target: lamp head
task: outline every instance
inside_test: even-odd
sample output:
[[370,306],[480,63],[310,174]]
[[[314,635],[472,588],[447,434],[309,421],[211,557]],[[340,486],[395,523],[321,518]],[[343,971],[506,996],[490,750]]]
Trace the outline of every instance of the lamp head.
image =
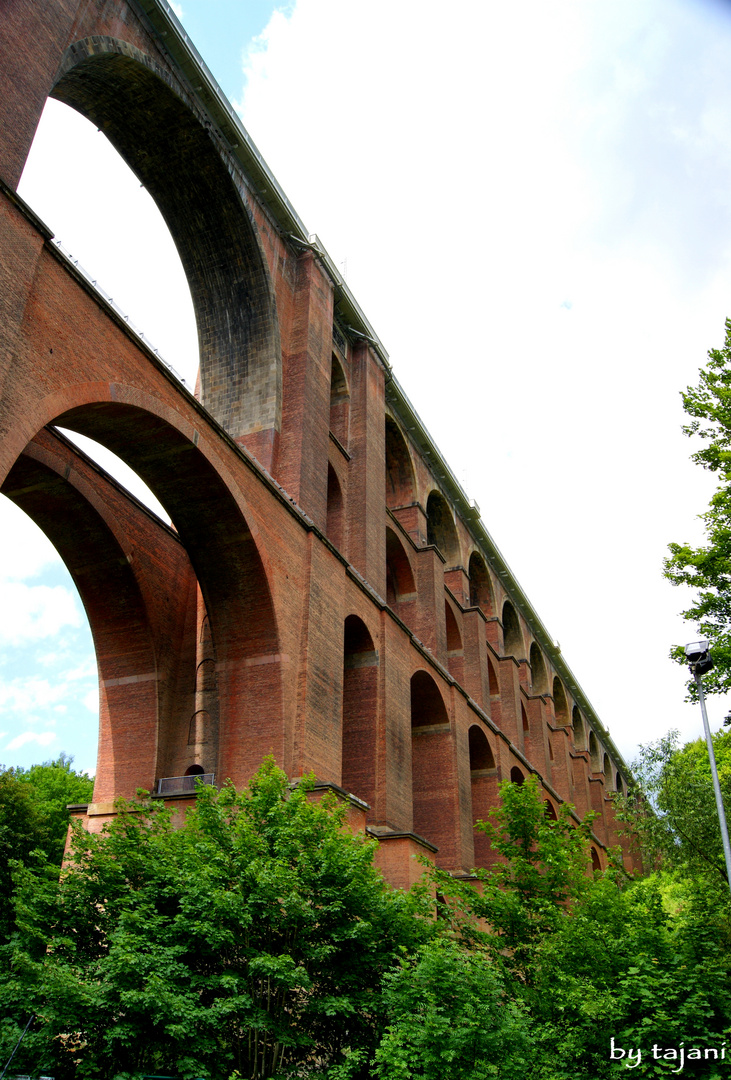
[[693,674],[703,674],[714,667],[710,654],[709,640],[701,639],[695,642],[685,645],[685,654]]

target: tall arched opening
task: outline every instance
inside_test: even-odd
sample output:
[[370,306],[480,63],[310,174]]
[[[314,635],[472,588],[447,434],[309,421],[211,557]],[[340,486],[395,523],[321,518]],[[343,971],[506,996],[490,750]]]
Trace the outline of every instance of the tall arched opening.
[[386,467],[385,485],[386,491],[386,506],[393,508],[408,505],[415,501],[415,483],[413,465],[406,441],[399,427],[388,415],[385,420],[385,445]]
[[479,606],[487,617],[491,617],[494,612],[494,606],[493,593],[485,561],[479,553],[473,551],[470,557],[468,571],[470,583],[470,606]]
[[344,654],[342,744],[342,784],[344,788],[369,804],[373,817],[376,807],[376,765],[378,698],[378,655],[370,633],[361,618],[349,614],[344,623]]
[[200,347],[202,400],[233,438],[242,439],[270,469],[281,422],[281,352],[274,294],[262,249],[234,181],[223,144],[184,99],[170,77],[150,57],[123,40],[96,37],[75,42],[67,50],[51,96],[77,110],[100,129],[151,194],[166,221],[183,263],[196,315]]
[[524,641],[518,617],[511,603],[507,601],[503,604],[502,615],[503,637],[505,655],[511,655],[518,659],[522,659],[525,655]]
[[[55,417],[56,422],[111,449],[142,477],[170,514],[174,531],[155,520],[90,463],[85,471],[71,446],[62,446],[53,431],[41,431],[17,459],[1,489],[41,526],[64,558],[85,603],[94,639],[100,680],[101,732],[96,799],[101,801],[148,786],[173,768],[180,776],[191,763],[241,783],[270,750],[284,760],[277,629],[269,586],[259,552],[238,500],[195,442],[154,412],[119,400],[122,390],[115,389],[116,400],[92,401]],[[195,622],[202,609],[210,623],[210,655],[197,657]],[[198,659],[214,660],[221,702],[212,728],[212,692],[217,679],[203,667],[198,688]],[[207,743],[205,762],[190,761],[202,744]],[[196,707],[197,689],[207,698],[207,706]],[[203,609],[196,603],[196,582],[200,585]]]
[[439,848],[437,859],[440,865],[454,866],[456,857],[457,831],[457,790],[452,732],[446,706],[436,682],[428,672],[420,670],[413,675],[411,681],[411,725],[413,826],[415,833],[424,837]]
[[331,364],[330,397],[329,428],[330,432],[337,440],[347,452],[349,439],[349,425],[350,397],[346,377],[341,364],[337,356],[333,353]]
[[[493,753],[484,730],[476,724],[469,728],[468,737],[470,772],[471,812],[473,825],[478,821],[487,821],[490,810],[498,803],[497,786],[497,772]],[[490,843],[483,831],[474,830],[474,856],[475,866],[482,867],[489,865],[492,853]]]
[[386,533],[386,565],[387,603],[408,625],[412,622],[417,596],[414,575],[403,543],[394,530],[387,526]]
[[427,501],[427,539],[429,544],[436,546],[444,558],[446,567],[450,567],[458,565],[460,561],[460,555],[458,538],[453,516],[450,508],[443,496],[438,491],[431,491]]
[[565,692],[561,680],[556,676],[553,681],[553,690],[554,712],[557,725],[564,726],[569,723],[569,719],[568,704]]
[[548,678],[545,664],[542,652],[536,643],[532,641],[530,649],[530,655],[529,659],[531,671],[532,692],[539,695],[548,693]]

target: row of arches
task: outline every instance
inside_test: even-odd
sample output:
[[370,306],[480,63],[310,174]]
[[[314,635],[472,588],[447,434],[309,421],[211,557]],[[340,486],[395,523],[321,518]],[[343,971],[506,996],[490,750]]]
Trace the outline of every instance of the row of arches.
[[[524,635],[519,617],[512,603],[505,599],[502,608],[500,622],[502,629],[502,655],[520,660],[527,658],[530,670],[530,692],[534,695],[552,698],[553,718],[557,726],[568,727],[573,736],[574,750],[592,752],[586,723],[577,705],[571,706],[561,679],[556,674],[551,681],[543,652],[535,640],[526,651]],[[410,624],[417,606],[417,589],[415,577],[407,551],[409,545],[397,533],[396,528],[388,526],[386,531],[387,593],[388,603],[406,623]],[[479,552],[472,551],[468,566],[468,593],[470,606],[480,608],[488,621],[486,629],[491,646],[499,645],[499,637],[489,634],[489,622],[495,623],[494,593],[485,561]],[[457,667],[450,661],[462,651],[463,639],[459,624],[460,608],[448,597],[444,600],[447,660],[450,671],[457,675]],[[607,753],[600,760],[598,750],[591,756],[593,772],[603,774],[611,790],[623,791],[623,780]],[[499,694],[499,683],[493,663],[488,654],[487,667],[491,699]],[[525,708],[521,706],[524,735],[529,736],[529,723]],[[597,743],[592,731],[589,736]]]

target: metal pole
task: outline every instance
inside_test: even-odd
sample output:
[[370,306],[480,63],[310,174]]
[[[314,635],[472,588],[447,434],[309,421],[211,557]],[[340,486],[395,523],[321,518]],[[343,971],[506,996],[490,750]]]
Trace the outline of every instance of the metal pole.
[[35,1017],[35,1014],[31,1014],[26,1026],[8,1060],[3,1070],[2,1074],[0,1074],[0,1080],[5,1076],[5,1074],[27,1031]]
[[717,810],[721,832],[727,876],[731,891],[731,849],[716,763],[710,728],[707,716],[704,694],[702,684],[701,677],[694,664],[692,669],[698,691],[712,775]]

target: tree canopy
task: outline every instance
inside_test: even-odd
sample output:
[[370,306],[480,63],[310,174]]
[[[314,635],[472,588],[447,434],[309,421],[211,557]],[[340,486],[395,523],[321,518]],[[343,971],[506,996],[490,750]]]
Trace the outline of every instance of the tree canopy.
[[8,938],[14,922],[11,904],[12,884],[10,868],[11,859],[29,866],[38,856],[57,868],[61,866],[70,817],[67,804],[86,803],[92,798],[93,779],[72,769],[72,759],[62,754],[58,759],[34,765],[28,769],[0,767],[0,942]]
[[[718,487],[707,510],[701,515],[706,530],[707,542],[697,547],[687,544],[670,543],[670,555],[665,562],[665,575],[673,584],[690,586],[697,592],[693,601],[682,613],[684,618],[695,624],[711,644],[715,668],[703,678],[706,693],[725,693],[731,690],[731,320],[726,319],[724,347],[708,351],[708,365],[699,371],[699,385],[687,388],[682,395],[684,408],[691,420],[683,429],[684,433],[702,442],[701,448],[692,454],[692,460],[718,476]],[[673,651],[676,661],[686,663],[682,648]],[[689,687],[691,698],[696,695],[695,684],[691,681]]]
[[417,917],[424,907],[420,892],[407,895],[390,890],[372,866],[374,841],[345,831],[343,809],[330,796],[314,802],[307,781],[291,790],[285,775],[270,762],[256,775],[249,790],[199,788],[196,804],[179,823],[159,800],[123,805],[101,835],[75,829],[70,863],[55,882],[29,868],[17,868],[17,933],[9,951],[12,976],[0,989],[0,1012],[6,1016],[5,1043],[17,1035],[31,1010],[38,1018],[22,1049],[27,1064],[39,1060],[55,1077],[137,1076],[142,1072],[223,1077],[238,1069],[243,1076],[268,1077],[337,1064],[359,1049],[371,1057],[381,1004],[379,989],[384,971],[395,964],[400,948],[411,951],[428,936],[429,922]]
[[[720,1080],[727,1065],[717,1057],[731,1032],[731,901],[715,884],[715,869],[697,860],[696,841],[661,872],[634,881],[622,870],[620,852],[607,872],[591,874],[592,815],[580,823],[568,805],[549,819],[537,779],[500,786],[500,803],[479,826],[491,839],[496,863],[463,879],[425,864],[424,884],[407,894],[389,888],[372,866],[376,841],[347,832],[343,806],[330,796],[317,800],[309,780],[294,786],[268,761],[246,790],[201,788],[182,821],[156,799],[119,805],[116,817],[97,835],[76,828],[70,860],[60,875],[44,872],[40,858],[15,865],[16,926],[10,942],[0,949],[0,1063],[8,1057],[31,1013],[36,1016],[14,1062],[14,1070],[66,1080],[138,1080],[144,1072],[210,1080],[317,1077],[339,1080],[603,1080],[626,1074],[626,1060],[611,1056],[611,1045],[633,1052],[634,1076],[661,1077],[677,1074],[681,1041],[688,1054],[685,1072],[699,1080]],[[669,823],[668,848],[682,846],[706,766],[694,744],[681,749],[670,741],[652,757],[653,789]],[[718,749],[727,782],[727,738]]]

